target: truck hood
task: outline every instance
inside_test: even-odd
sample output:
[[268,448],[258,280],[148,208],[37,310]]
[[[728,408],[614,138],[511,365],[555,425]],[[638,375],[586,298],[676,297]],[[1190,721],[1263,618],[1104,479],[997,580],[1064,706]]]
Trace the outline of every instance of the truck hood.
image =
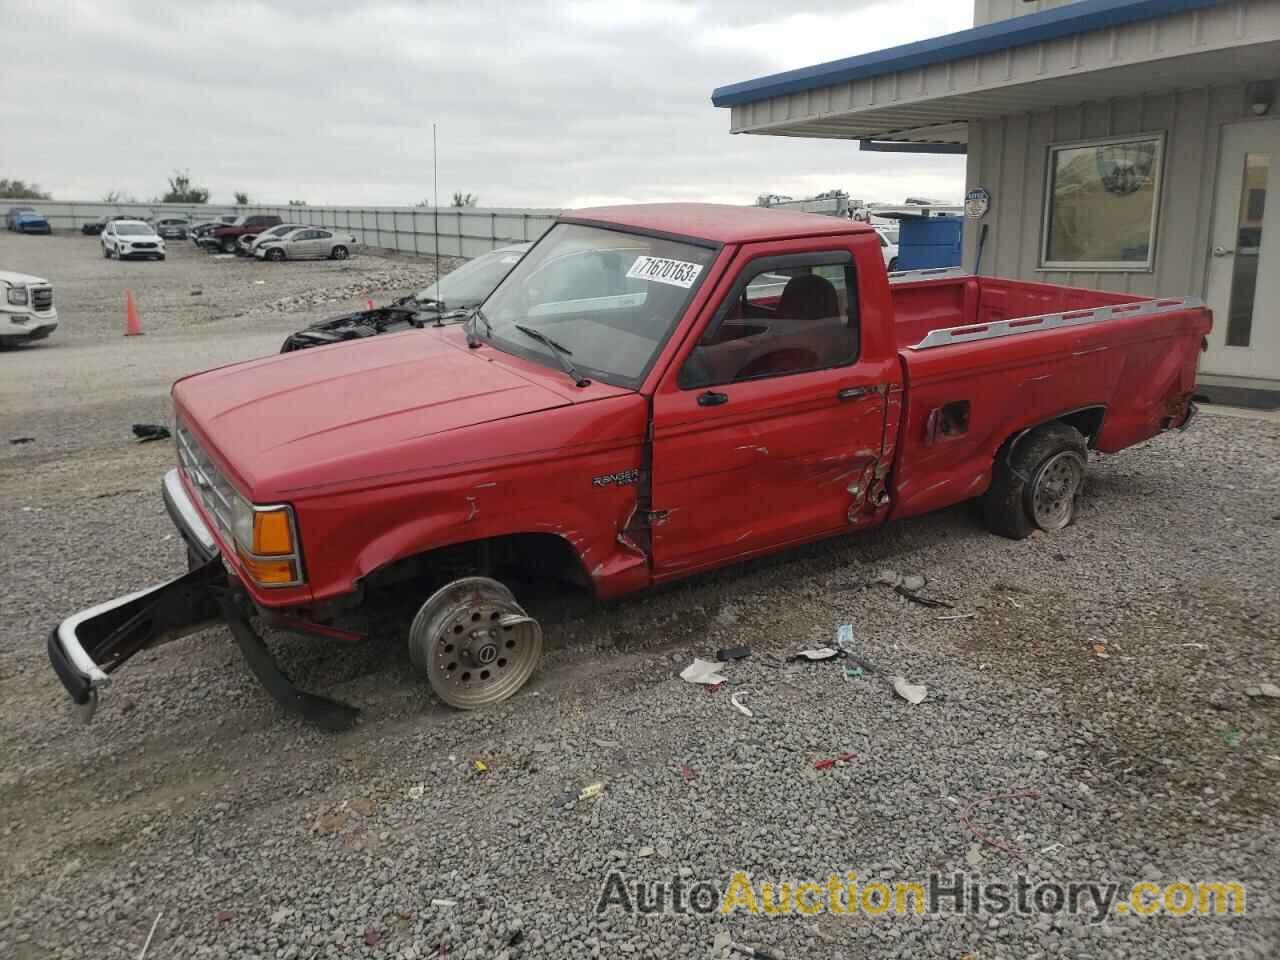
[[177,381],[172,391],[178,416],[193,428],[247,494],[257,499],[282,497],[305,486],[341,484],[387,472],[389,462],[401,469],[436,466],[419,441],[475,425],[566,405],[571,401],[502,364],[490,362],[427,331],[412,331],[397,336],[379,337],[333,347],[293,352],[213,370]]
[[7,271],[0,270],[0,282],[12,286],[48,285],[48,281],[42,278],[17,272]]

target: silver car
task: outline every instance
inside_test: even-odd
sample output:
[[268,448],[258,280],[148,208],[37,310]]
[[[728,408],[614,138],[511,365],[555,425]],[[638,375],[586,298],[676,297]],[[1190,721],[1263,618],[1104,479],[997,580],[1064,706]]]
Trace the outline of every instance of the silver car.
[[285,223],[270,228],[258,234],[246,234],[241,236],[238,241],[239,251],[241,255],[249,256],[254,254],[255,248],[260,241],[280,237],[292,231],[310,226],[297,223]]
[[305,227],[293,230],[279,237],[265,238],[254,249],[254,255],[261,259],[277,261],[312,258],[346,259],[356,244],[356,238],[349,234],[316,227]]

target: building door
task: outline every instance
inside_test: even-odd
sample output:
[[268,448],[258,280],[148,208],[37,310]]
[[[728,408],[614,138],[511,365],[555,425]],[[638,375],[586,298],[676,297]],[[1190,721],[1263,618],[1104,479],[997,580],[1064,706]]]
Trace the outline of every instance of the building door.
[[1201,372],[1251,378],[1280,379],[1280,201],[1275,195],[1280,187],[1280,120],[1267,120],[1224,125],[1220,148],[1206,298],[1215,316],[1209,349],[1201,363]]

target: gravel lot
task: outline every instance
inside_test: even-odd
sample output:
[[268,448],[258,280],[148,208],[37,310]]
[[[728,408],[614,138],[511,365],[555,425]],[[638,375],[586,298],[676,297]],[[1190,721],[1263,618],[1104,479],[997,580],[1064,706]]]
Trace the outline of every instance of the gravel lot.
[[[48,627],[73,610],[175,574],[184,560],[156,488],[173,455],[169,444],[134,445],[129,423],[165,419],[167,383],[181,373],[275,350],[285,332],[367,293],[379,301],[427,282],[431,264],[360,256],[344,264],[252,265],[177,252],[165,263],[102,262],[91,238],[0,236],[0,262],[53,280],[64,325],[47,343],[0,355],[0,470],[6,502],[0,514],[0,957],[137,957],[155,923],[147,957],[714,957],[717,934],[782,957],[1271,957],[1279,954],[1277,781],[1280,776],[1280,701],[1246,696],[1247,686],[1280,681],[1280,422],[1205,416],[1190,430],[1094,463],[1080,522],[1060,534],[1015,543],[986,535],[966,506],[796,551],[603,608],[572,598],[540,601],[549,651],[531,685],[500,708],[464,715],[435,702],[394,635],[354,650],[287,636],[271,642],[300,685],[364,706],[366,721],[347,735],[322,735],[280,712],[249,674],[226,630],[211,631],[140,656],[118,675],[92,728],[77,726],[43,653]],[[976,915],[763,917],[596,915],[592,910],[613,867],[633,879],[725,883],[736,868],[768,881],[844,876],[925,882],[930,871],[979,873],[987,880],[1239,880],[1248,886],[1248,916],[1228,919]],[[787,664],[789,653],[832,641],[845,622],[876,673],[848,680],[840,663]],[[729,687],[710,694],[677,678],[693,656],[749,644],[753,656],[728,666]],[[954,609],[925,609],[872,582],[884,568],[921,575]],[[119,338],[121,273],[139,294],[147,337]],[[892,693],[892,674],[929,686],[928,699],[914,707]],[[269,304],[328,291],[342,299],[317,312]],[[982,797],[1036,791],[1037,796],[974,806]],[[816,760],[854,752],[851,762],[817,771]],[[732,708],[730,694],[743,691],[753,719]],[[572,799],[594,782],[605,784],[597,799]]]

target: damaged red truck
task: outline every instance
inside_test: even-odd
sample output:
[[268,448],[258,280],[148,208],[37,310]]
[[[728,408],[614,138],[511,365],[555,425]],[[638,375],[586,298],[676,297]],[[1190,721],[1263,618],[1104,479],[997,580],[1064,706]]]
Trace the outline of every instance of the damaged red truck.
[[411,657],[443,701],[463,709],[497,702],[516,692],[536,669],[542,631],[505,584],[559,577],[610,598],[765,553],[979,498],[990,530],[1013,538],[1068,525],[1084,480],[1088,449],[1115,452],[1190,421],[1198,355],[1212,319],[1202,304],[936,271],[888,276],[874,231],[851,221],[764,209],[680,204],[586,209],[560,219],[467,320],[247,362],[183,378],[173,387],[178,463],[161,484],[167,509],[188,546],[190,571],[174,581],[76,613],[51,631],[51,664],[76,703],[91,713],[111,673],[139,651],[221,621],[230,627],[254,672],[281,703],[332,729],[352,723],[356,708],[295,688],[265,648],[251,620],[348,642],[365,638],[370,616],[404,604]]

